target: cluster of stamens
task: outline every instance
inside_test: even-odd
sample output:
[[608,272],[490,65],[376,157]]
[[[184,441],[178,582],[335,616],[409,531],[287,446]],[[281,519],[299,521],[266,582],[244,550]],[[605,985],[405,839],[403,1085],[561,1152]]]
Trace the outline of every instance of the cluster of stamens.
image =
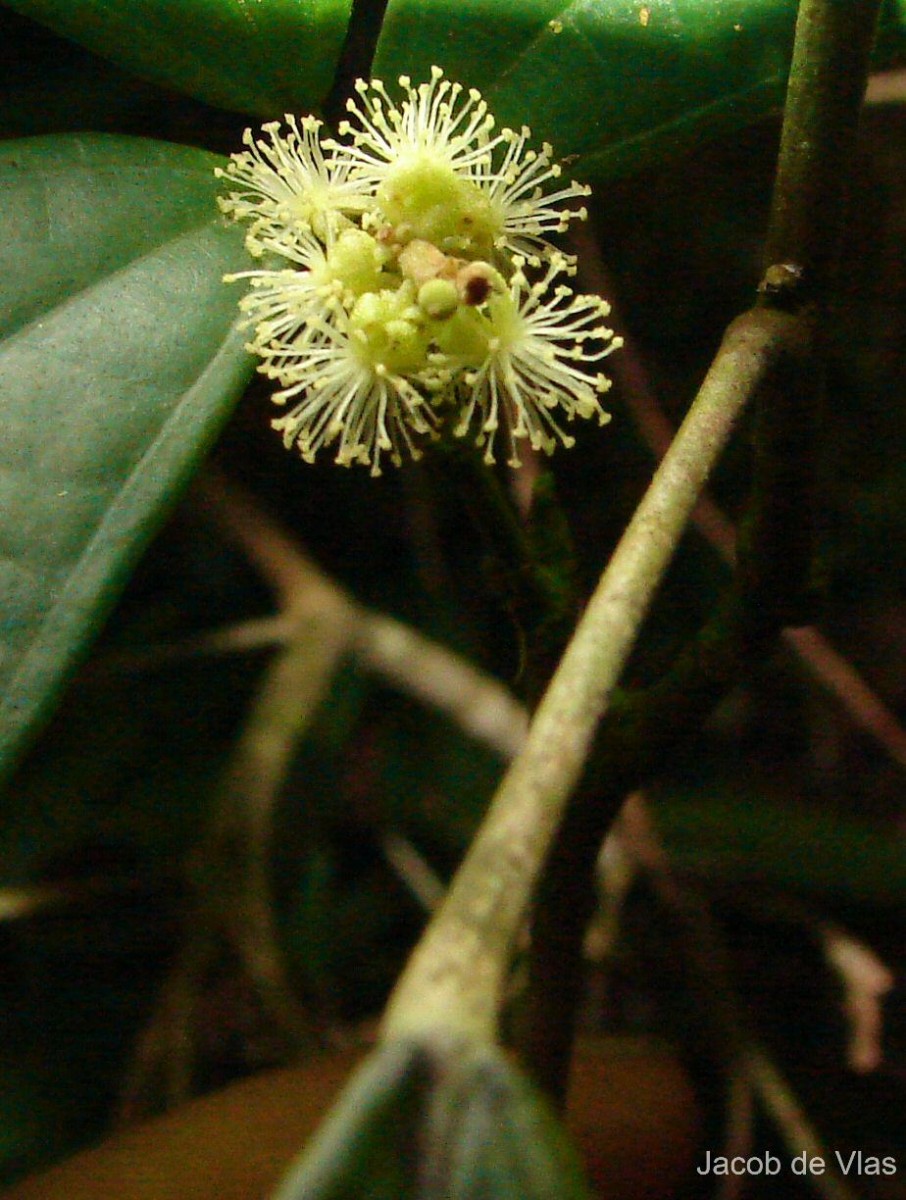
[[473,436],[493,463],[496,430],[505,428],[511,465],[519,465],[518,441],[546,452],[573,440],[560,423],[580,416],[609,420],[598,399],[610,386],[605,376],[586,370],[621,344],[603,322],[609,307],[597,297],[576,295],[562,280],[575,272],[574,261],[547,241],[586,211],[563,204],[589,193],[578,183],[563,184],[550,147],[528,148],[529,131],[496,130],[481,94],[448,80],[434,67],[431,80],[416,87],[401,77],[403,99],[397,104],[380,81],[359,82],[337,139],[327,137],[314,117],[269,124],[218,172],[232,189],[219,202],[225,214],[249,222],[245,243],[253,256],[272,260],[265,267],[226,277],[250,281],[241,303],[261,372],[279,384],[274,401],[295,406],[273,424],[308,462],[329,445],[340,464],[364,463],[379,475],[383,454],[399,465],[404,449],[417,458],[425,441],[437,437],[449,416],[455,437]]

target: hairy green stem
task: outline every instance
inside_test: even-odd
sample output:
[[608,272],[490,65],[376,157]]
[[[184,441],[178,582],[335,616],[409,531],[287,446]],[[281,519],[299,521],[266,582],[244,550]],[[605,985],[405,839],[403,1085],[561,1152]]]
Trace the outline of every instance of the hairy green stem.
[[568,801],[586,763],[598,723],[607,706],[655,592],[672,557],[699,494],[747,402],[787,348],[791,319],[783,313],[749,313],[731,326],[696,399],[606,569],[534,717],[525,746],[502,781],[485,820],[443,903],[416,949],[390,1001],[383,1025],[384,1036],[432,1035],[485,1041],[495,1038],[499,1008],[513,943],[523,924],[535,886]]

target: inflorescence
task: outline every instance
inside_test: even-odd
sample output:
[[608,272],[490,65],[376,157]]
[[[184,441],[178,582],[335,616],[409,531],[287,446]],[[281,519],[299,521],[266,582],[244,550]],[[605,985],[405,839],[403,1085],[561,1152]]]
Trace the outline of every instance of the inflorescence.
[[549,144],[532,150],[529,130],[498,130],[479,93],[447,80],[436,66],[429,82],[414,87],[406,76],[399,80],[404,96],[398,105],[380,81],[358,82],[337,140],[313,116],[270,123],[217,173],[232,189],[218,201],[226,215],[249,222],[245,244],[254,258],[268,257],[268,266],[225,277],[250,281],[240,305],[254,334],[248,348],[263,359],[259,371],[279,384],[274,401],[294,406],[273,425],[310,462],[322,447],[335,447],[339,464],[363,463],[380,475],[382,454],[399,466],[404,448],[417,459],[423,442],[436,437],[450,413],[455,437],[473,436],[490,464],[499,427],[508,441],[510,465],[519,466],[518,440],[548,453],[574,441],[562,426],[577,417],[610,420],[599,399],[611,384],[594,366],[622,343],[604,323],[610,307],[598,297],[577,294],[563,281],[575,273],[575,262],[548,241],[587,212],[564,203],[588,195],[588,187],[563,182]]

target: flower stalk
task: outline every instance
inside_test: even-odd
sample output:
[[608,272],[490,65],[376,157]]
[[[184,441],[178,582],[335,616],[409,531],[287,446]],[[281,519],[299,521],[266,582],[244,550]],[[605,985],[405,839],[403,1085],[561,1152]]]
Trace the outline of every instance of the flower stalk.
[[466,1040],[494,1040],[512,947],[527,915],[531,898],[565,809],[590,752],[598,722],[606,709],[640,626],[710,472],[728,440],[749,398],[786,351],[791,319],[780,313],[755,319],[748,315],[732,325],[695,401],[605,571],[530,726],[526,744],[503,779],[485,819],[443,903],[424,934],[390,1000],[383,1024],[384,1037],[459,1036]]

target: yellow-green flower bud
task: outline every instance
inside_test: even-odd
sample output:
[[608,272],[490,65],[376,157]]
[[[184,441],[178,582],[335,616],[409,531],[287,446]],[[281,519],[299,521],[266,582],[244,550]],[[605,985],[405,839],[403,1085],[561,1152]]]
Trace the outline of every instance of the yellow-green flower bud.
[[368,233],[352,226],[342,232],[327,254],[327,264],[331,275],[356,297],[366,292],[375,291],[388,284],[386,277],[382,277],[382,269],[390,257],[389,251]]
[[489,339],[493,333],[489,322],[474,308],[460,306],[452,317],[438,328],[435,337],[442,350],[461,367],[476,366],[485,360],[489,351]]
[[432,243],[444,251],[489,257],[495,238],[501,231],[494,219],[488,199],[475,184],[461,177],[446,163],[436,161],[429,152],[415,154],[390,169],[377,192],[377,202],[386,221],[398,229],[405,227],[410,238],[419,239]]
[[429,339],[421,309],[413,302],[412,285],[406,282],[395,291],[388,290],[366,293],[355,304],[349,318],[350,331],[362,357],[371,365],[394,375],[414,374],[426,368]]
[[455,313],[459,305],[459,295],[456,285],[450,280],[435,278],[423,284],[418,293],[418,304],[427,316],[435,320],[445,320]]

